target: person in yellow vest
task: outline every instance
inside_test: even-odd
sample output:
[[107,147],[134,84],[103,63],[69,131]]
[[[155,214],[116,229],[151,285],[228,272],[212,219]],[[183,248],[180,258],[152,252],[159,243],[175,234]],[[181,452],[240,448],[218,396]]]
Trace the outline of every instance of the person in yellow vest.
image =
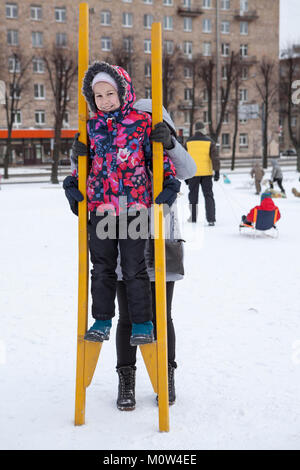
[[188,180],[189,190],[189,199],[191,214],[190,218],[187,220],[190,222],[196,222],[198,213],[197,209],[199,193],[199,184],[201,187],[205,201],[206,218],[209,226],[214,226],[216,221],[215,214],[215,202],[212,188],[213,184],[212,179],[214,175],[214,181],[219,181],[220,162],[215,143],[207,134],[205,126],[203,122],[196,122],[195,127],[195,134],[187,140],[186,145],[188,152],[194,160],[197,166],[197,170],[195,176]]

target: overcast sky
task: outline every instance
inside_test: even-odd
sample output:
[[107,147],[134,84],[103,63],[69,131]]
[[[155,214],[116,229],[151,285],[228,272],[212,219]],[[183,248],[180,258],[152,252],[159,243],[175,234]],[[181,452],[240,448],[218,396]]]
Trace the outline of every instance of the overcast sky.
[[290,44],[296,43],[300,44],[300,0],[280,0],[280,49],[284,48]]

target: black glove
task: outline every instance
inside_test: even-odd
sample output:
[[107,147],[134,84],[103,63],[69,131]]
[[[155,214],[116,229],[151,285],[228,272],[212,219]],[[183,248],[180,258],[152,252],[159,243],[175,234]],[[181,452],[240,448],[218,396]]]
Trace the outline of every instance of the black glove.
[[150,135],[150,141],[159,142],[163,144],[164,149],[169,150],[173,148],[174,148],[173,142],[172,141],[171,132],[167,124],[163,122],[158,122],[155,126]]
[[72,144],[72,157],[75,162],[79,161],[78,160],[78,156],[87,156],[88,154],[88,149],[86,145],[78,140],[80,133],[76,133]]
[[78,202],[82,201],[84,198],[82,194],[78,189],[78,182],[76,177],[72,176],[68,176],[64,179],[63,184],[63,189],[65,190],[65,194],[69,202],[70,206],[70,207],[73,213],[78,216]]
[[168,204],[169,208],[173,204],[177,197],[177,194],[180,190],[181,183],[179,180],[175,179],[170,179],[172,180],[165,180],[163,184],[163,189],[157,197],[156,196],[155,203],[158,204]]
[[218,170],[216,170],[214,174],[214,181],[218,181],[220,177],[220,174]]

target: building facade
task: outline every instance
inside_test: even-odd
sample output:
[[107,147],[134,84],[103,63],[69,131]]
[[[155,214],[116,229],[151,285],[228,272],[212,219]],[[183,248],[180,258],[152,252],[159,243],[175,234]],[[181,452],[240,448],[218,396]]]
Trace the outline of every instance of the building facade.
[[[191,131],[190,121],[201,120],[208,123],[207,93],[200,79],[193,82],[192,65],[195,58],[212,61],[214,65],[213,77],[212,118],[215,126],[220,114],[222,95],[221,88],[226,86],[226,65],[232,52],[240,56],[243,63],[239,93],[240,114],[237,144],[237,157],[262,155],[262,131],[261,98],[256,84],[260,81],[259,66],[264,56],[278,67],[279,59],[279,0],[90,0],[90,60],[105,60],[122,63],[123,59],[132,76],[137,98],[151,97],[151,23],[158,20],[162,25],[164,54],[172,60],[172,73],[167,80],[173,86],[163,88],[168,95],[168,108],[180,134],[187,137]],[[51,0],[34,2],[30,0],[0,0],[0,40],[4,47],[0,54],[0,80],[4,81],[8,90],[13,73],[19,68],[14,54],[20,52],[29,62],[27,69],[27,86],[18,98],[20,106],[14,120],[12,164],[48,162],[51,158],[51,144],[53,136],[53,100],[49,80],[42,57],[54,44],[71,54],[77,51],[79,0]],[[77,84],[75,81],[69,92],[68,108],[65,114],[62,136],[64,144],[63,154],[67,154],[72,137],[77,129]],[[231,157],[234,123],[234,115],[231,101],[234,93],[232,88],[219,139],[221,157]],[[269,120],[269,143],[273,154],[278,152],[279,110],[274,109]],[[4,154],[7,123],[3,104],[0,104],[0,165]]]

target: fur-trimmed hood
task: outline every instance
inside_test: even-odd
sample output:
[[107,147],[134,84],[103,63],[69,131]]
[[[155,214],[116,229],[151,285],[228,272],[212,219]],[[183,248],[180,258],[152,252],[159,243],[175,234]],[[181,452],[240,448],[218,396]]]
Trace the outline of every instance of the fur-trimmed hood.
[[115,65],[111,65],[105,62],[94,62],[88,69],[85,74],[83,81],[82,92],[88,104],[91,111],[97,114],[99,111],[96,106],[94,98],[94,94],[92,88],[92,82],[94,78],[99,72],[103,72],[107,73],[114,79],[117,84],[118,90],[118,94],[121,106],[121,110],[126,112],[127,108],[131,107],[136,98],[131,79],[127,72],[121,67]]

